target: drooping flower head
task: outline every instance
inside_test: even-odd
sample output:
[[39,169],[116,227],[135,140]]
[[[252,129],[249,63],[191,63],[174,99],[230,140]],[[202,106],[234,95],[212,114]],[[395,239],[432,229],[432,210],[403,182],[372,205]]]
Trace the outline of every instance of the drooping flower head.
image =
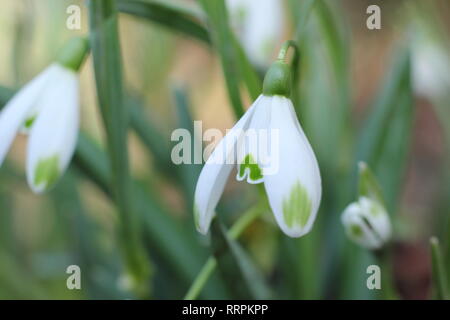
[[370,170],[365,163],[360,163],[359,168],[360,175],[359,182],[359,197],[357,201],[350,204],[344,209],[341,220],[349,239],[361,246],[368,249],[375,250],[382,248],[391,238],[391,225],[388,213],[385,209],[378,184]]
[[78,76],[78,71],[88,51],[88,44],[85,38],[74,38],[64,47],[58,59],[22,88],[14,96],[5,106],[0,115],[0,166],[16,135],[19,131],[29,134],[29,139],[27,149],[26,169],[28,184],[35,193],[40,193],[50,188],[58,179],[66,169],[71,159],[75,149],[77,139],[79,123]]
[[214,150],[201,171],[196,187],[194,209],[196,225],[199,232],[206,234],[214,216],[216,206],[222,194],[228,178],[233,168],[237,168],[237,180],[254,184],[263,183],[268,197],[270,206],[281,229],[290,237],[300,237],[311,230],[319,207],[321,196],[321,181],[319,169],[314,153],[299,123],[292,103],[290,99],[291,74],[290,67],[285,61],[286,51],[293,42],[288,42],[281,48],[278,60],[273,63],[266,75],[263,87],[263,92],[235,125],[219,143]]
[[365,197],[361,197],[356,201],[347,206],[342,215],[341,219],[349,239],[362,246],[369,249],[379,249],[390,239],[391,233],[391,229],[389,217],[383,206],[378,203],[378,202]]

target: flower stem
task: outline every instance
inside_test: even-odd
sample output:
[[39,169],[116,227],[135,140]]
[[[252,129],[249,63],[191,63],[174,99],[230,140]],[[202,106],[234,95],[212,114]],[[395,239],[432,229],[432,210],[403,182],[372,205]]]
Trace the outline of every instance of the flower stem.
[[285,61],[287,54],[288,50],[292,47],[294,49],[294,53],[293,58],[291,62],[292,76],[291,82],[292,90],[291,97],[294,102],[298,102],[299,96],[298,87],[299,77],[299,73],[300,55],[299,48],[297,44],[294,40],[286,40],[280,49],[278,56],[278,60]]
[[[184,298],[184,300],[192,300],[196,299],[212,274],[217,266],[217,262],[214,256],[210,256],[202,268],[189,289]],[[262,202],[252,207],[245,212],[235,223],[227,232],[229,237],[234,240],[238,238],[242,233],[255,219],[259,217],[264,210],[265,205],[266,207],[266,202]]]
[[432,237],[430,240],[432,264],[433,278],[437,299],[442,300],[447,299],[447,290],[446,286],[447,280],[442,257],[440,249],[439,241],[436,237]]
[[279,51],[278,58],[278,60],[282,60],[285,61],[287,54],[288,50],[292,47],[294,50],[294,60],[297,59],[299,53],[298,48],[298,47],[295,41],[291,40],[288,40],[284,42]]

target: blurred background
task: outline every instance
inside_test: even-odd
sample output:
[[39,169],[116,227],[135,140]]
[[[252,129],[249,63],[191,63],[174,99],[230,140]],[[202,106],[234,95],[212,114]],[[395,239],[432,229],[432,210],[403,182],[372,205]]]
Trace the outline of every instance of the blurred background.
[[[450,270],[450,102],[450,3],[445,0],[417,1],[409,0],[275,1],[278,10],[264,11],[261,3],[251,18],[236,1],[227,1],[229,24],[258,75],[262,76],[284,40],[298,40],[301,54],[298,96],[294,99],[299,119],[318,159],[323,181],[323,196],[320,210],[313,231],[300,239],[288,238],[278,229],[270,211],[266,212],[243,232],[238,241],[258,271],[271,298],[306,299],[377,299],[378,294],[366,288],[366,267],[374,262],[372,256],[346,239],[340,220],[341,211],[356,198],[357,161],[366,160],[379,180],[394,227],[392,250],[393,283],[401,299],[433,299],[428,241],[432,234],[440,239],[447,269]],[[140,190],[135,196],[152,272],[148,284],[151,299],[178,299],[183,297],[211,253],[211,239],[196,234],[192,216],[192,196],[201,165],[175,165],[170,161],[172,129],[182,127],[192,130],[193,120],[203,120],[203,129],[217,128],[224,132],[236,121],[224,76],[220,45],[188,34],[166,11],[145,6],[156,1],[119,1],[119,29],[127,107],[130,111],[129,156],[132,174]],[[121,280],[123,262],[118,250],[117,226],[119,222],[114,204],[96,174],[103,177],[105,138],[97,102],[92,57],[88,57],[80,72],[81,118],[81,143],[97,164],[90,174],[77,150],[70,169],[52,191],[43,196],[34,195],[27,186],[24,172],[27,137],[19,135],[0,170],[0,299],[121,299],[135,297]],[[39,0],[5,0],[0,11],[0,106],[4,105],[13,93],[51,63],[64,43],[73,36],[89,34],[89,13],[85,1]],[[262,200],[256,188],[230,179],[218,208],[220,219],[229,227],[246,210]],[[239,275],[218,268],[199,295],[199,298],[242,298],[230,285]],[[206,14],[196,1],[158,1],[156,7],[180,8],[203,28],[211,28]],[[260,53],[256,51],[249,20],[256,25],[266,22],[270,41]],[[66,268],[74,263],[82,269],[82,290],[68,290]],[[81,30],[69,30],[66,26],[68,5],[81,7]],[[369,30],[366,25],[368,5],[381,7],[381,29]],[[243,105],[246,109],[254,99],[242,83],[237,83]]]

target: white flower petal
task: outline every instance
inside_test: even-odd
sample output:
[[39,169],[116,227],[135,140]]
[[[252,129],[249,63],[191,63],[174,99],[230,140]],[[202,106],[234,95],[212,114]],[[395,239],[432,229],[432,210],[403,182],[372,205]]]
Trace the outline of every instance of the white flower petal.
[[21,126],[27,118],[31,109],[32,109],[37,100],[51,73],[49,68],[47,68],[27,84],[12,97],[12,98],[5,106],[0,115],[0,165],[2,164],[7,152],[9,149],[13,140]]
[[268,160],[269,155],[270,133],[268,129],[270,120],[270,109],[272,101],[272,97],[261,96],[254,105],[255,109],[251,120],[247,130],[246,130],[241,143],[238,145],[237,164],[237,174],[236,179],[239,181],[246,179],[248,183],[255,184],[263,182],[263,169]]
[[321,196],[321,179],[318,164],[313,151],[297,119],[291,101],[284,97],[274,95],[271,110],[270,128],[279,131],[278,147],[272,150],[272,160],[278,158],[278,171],[269,173],[264,171],[264,182],[269,202],[280,228],[288,235],[292,237],[299,237],[310,231],[316,216],[319,207]]
[[37,193],[41,193],[51,187],[66,169],[72,157],[76,146],[79,124],[78,78],[76,73],[59,65],[56,74],[51,78],[42,94],[38,103],[42,106],[40,111],[31,129],[27,153],[27,177],[28,183],[32,190]]
[[236,162],[236,146],[247,128],[254,111],[255,106],[259,98],[247,111],[244,115],[218,144],[206,162],[199,176],[196,187],[194,199],[194,217],[197,230],[203,234],[207,234],[211,221],[215,214],[215,209],[221,196],[230,173]]
[[44,79],[43,83],[41,87],[41,91],[32,105],[28,111],[26,116],[20,128],[19,127],[19,132],[23,134],[28,134],[35,120],[40,112],[44,106],[40,102],[39,96],[40,97],[43,90],[47,88],[46,84],[52,82],[51,78],[57,78],[59,71],[58,71],[61,67],[58,63],[53,63],[44,70],[41,74]]

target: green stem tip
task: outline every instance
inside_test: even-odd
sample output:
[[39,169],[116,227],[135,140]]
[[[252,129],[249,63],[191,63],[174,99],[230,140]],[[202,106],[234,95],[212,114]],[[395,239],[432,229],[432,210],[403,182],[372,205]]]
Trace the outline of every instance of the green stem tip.
[[273,63],[267,72],[264,79],[263,88],[263,94],[267,96],[279,95],[289,97],[291,92],[292,81],[292,77],[291,73],[292,66],[285,62],[288,50],[292,47],[295,51],[293,61],[295,65],[298,60],[298,48],[296,44],[293,40],[289,40],[284,42],[280,49],[277,60]]
[[433,278],[435,289],[435,293],[438,299],[443,300],[448,299],[447,292],[447,277],[441,253],[440,248],[439,240],[435,237],[431,237],[430,240],[431,254],[432,266]]

